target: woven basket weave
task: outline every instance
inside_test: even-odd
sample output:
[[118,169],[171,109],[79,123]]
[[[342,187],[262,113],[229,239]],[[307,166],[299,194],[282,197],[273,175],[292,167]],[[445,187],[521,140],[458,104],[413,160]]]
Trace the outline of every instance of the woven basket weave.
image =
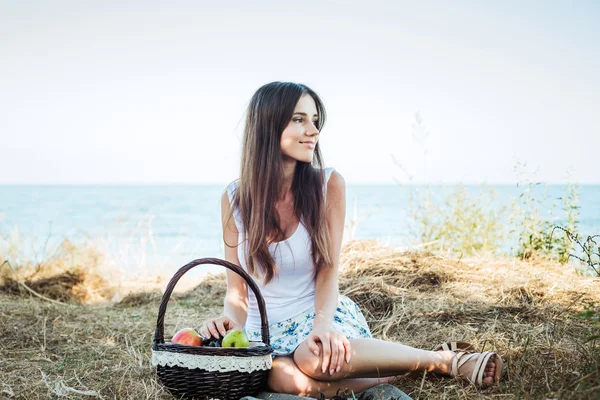
[[[267,377],[271,366],[271,355],[273,350],[270,344],[268,324],[264,300],[256,283],[245,271],[238,266],[225,260],[214,258],[202,258],[193,261],[180,268],[171,279],[162,298],[159,310],[152,348],[152,362],[157,368],[157,375],[162,384],[177,398],[188,399],[207,399],[236,400],[247,395],[254,395],[266,388]],[[164,341],[164,319],[167,303],[178,280],[191,269],[199,264],[212,264],[224,266],[244,278],[256,296],[261,318],[261,328],[262,342],[250,342],[249,348],[219,348],[204,346],[188,346]]]

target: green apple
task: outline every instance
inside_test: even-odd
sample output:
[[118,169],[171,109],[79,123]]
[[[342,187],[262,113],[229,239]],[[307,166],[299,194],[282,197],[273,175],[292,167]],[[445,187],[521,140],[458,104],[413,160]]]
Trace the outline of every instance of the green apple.
[[244,332],[240,330],[235,329],[226,334],[222,341],[221,347],[225,348],[226,347],[234,347],[238,348],[241,347],[249,347],[249,341],[247,336]]

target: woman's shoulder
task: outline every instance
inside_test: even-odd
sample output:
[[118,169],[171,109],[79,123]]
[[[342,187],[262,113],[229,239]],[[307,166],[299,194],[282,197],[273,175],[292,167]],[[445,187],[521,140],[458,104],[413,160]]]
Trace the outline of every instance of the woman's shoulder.
[[326,179],[328,180],[331,176],[336,175],[337,175],[341,176],[340,172],[334,167],[325,167],[323,170],[325,174]]
[[238,178],[234,180],[229,182],[227,186],[226,185],[226,190],[228,191],[233,190],[237,187],[239,182],[239,178]]
[[224,194],[228,194],[227,195],[231,203],[233,196],[235,192],[239,182],[239,179],[235,179],[228,184],[225,189]]
[[331,169],[326,177],[327,187],[328,190],[333,188],[334,189],[343,189],[345,186],[345,182],[344,178],[341,173],[337,170],[333,168],[331,168]]
[[334,167],[324,167],[322,171],[324,172],[325,176],[325,181],[326,183],[334,172],[335,171],[336,171]]
[[345,181],[341,173],[336,169],[332,167],[326,167],[325,170],[325,176],[324,193],[326,197],[328,192],[335,192],[337,193],[345,191]]

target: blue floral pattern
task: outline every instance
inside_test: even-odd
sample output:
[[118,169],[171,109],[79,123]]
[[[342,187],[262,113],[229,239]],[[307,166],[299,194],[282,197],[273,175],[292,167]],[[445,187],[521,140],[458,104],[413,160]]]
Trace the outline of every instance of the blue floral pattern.
[[[302,341],[311,333],[315,316],[315,311],[314,306],[305,312],[287,320],[269,325],[270,342],[273,349],[272,357],[291,355]],[[346,296],[340,295],[332,326],[334,330],[345,334],[348,339],[363,338],[372,338],[371,332],[364,316],[355,302]],[[250,341],[262,341],[260,329],[250,329],[244,326],[244,330]]]

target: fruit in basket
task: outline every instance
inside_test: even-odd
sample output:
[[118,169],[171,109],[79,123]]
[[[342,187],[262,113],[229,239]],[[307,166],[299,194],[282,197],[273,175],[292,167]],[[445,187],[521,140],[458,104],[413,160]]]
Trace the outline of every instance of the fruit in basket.
[[213,337],[208,337],[210,338],[202,338],[202,345],[208,347],[221,347],[221,338],[217,339]]
[[202,339],[198,333],[194,329],[190,328],[183,328],[176,333],[172,338],[171,343],[175,343],[184,345],[195,346],[202,346]]
[[234,347],[238,348],[243,347],[249,347],[249,341],[247,335],[243,331],[234,329],[229,332],[222,340],[222,347]]

